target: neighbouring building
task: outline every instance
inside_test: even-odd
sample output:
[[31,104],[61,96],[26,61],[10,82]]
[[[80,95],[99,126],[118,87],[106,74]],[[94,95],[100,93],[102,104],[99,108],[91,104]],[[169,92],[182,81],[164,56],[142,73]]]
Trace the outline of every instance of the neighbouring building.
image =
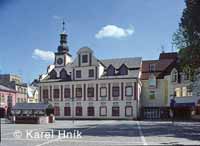
[[60,44],[55,55],[55,59],[54,64],[49,66],[46,73],[40,76],[39,81],[39,92],[40,102],[49,103],[53,105],[56,118],[71,119],[71,118],[82,119],[135,119],[139,118],[140,111],[140,103],[141,83],[140,79],[141,73],[142,61],[140,57],[132,58],[127,58],[107,59],[101,60],[95,57],[94,51],[87,47],[80,48],[77,53],[77,55],[74,60],[69,53],[69,50],[67,44],[67,34],[64,32],[60,34]]
[[29,85],[27,89],[28,90],[27,93],[28,94],[27,97],[27,102],[30,103],[38,103],[39,101],[39,96],[38,87],[31,85]]
[[200,119],[200,68],[196,70],[196,76],[193,86],[193,96],[195,96],[197,98],[196,103],[196,113],[195,113],[197,117],[197,119]]
[[175,52],[166,53],[162,52],[158,60],[147,60],[142,62],[142,74],[141,78],[142,84],[141,103],[142,107],[141,114],[144,119],[166,119],[170,118],[171,107],[170,106],[171,100],[174,99],[176,104],[174,105],[175,111],[175,118],[183,118],[187,119],[191,117],[192,113],[195,109],[198,104],[199,96],[193,95],[192,90],[192,83],[190,79],[189,75],[185,74],[180,68],[180,62],[179,64],[178,54]]
[[0,84],[1,84],[9,88],[11,88],[17,91],[16,96],[16,102],[19,103],[27,102],[27,84],[22,82],[22,78],[20,76],[11,74],[0,74]]
[[[195,89],[195,84],[198,84],[198,80],[196,83],[196,81],[192,82],[189,75],[182,72],[181,69],[177,68],[174,68],[172,71],[172,76],[173,78],[171,86],[172,86],[174,90],[175,102],[176,102],[175,107],[175,114],[176,118],[187,119],[191,118],[193,115],[198,114],[200,114],[199,109],[200,98],[200,94],[197,93]],[[174,97],[170,97],[170,101],[172,98]],[[196,113],[195,112],[196,110]]]
[[[175,77],[172,77],[172,73],[173,69],[177,67],[178,54],[176,53],[163,53],[165,52],[161,53],[159,59],[157,60],[146,60],[142,61],[142,74],[141,78],[142,84],[142,92],[141,96],[142,112],[142,117],[145,119],[158,119],[162,118],[166,119],[169,118],[169,114],[170,110],[169,105],[169,99],[174,93],[172,83]],[[177,77],[176,76],[175,79],[178,79],[178,75]]]
[[11,108],[15,105],[16,101],[16,91],[5,86],[1,85],[0,86],[0,117],[3,117],[9,114],[11,110]]

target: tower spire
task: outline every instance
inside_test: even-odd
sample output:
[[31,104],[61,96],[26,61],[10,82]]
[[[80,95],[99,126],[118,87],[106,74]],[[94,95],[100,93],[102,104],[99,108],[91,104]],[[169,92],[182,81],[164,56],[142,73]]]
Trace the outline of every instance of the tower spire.
[[62,26],[62,31],[65,32],[65,21],[63,19]]
[[58,47],[58,52],[68,52],[69,50],[67,44],[67,35],[65,31],[65,22],[63,19],[62,26],[62,33],[60,35],[60,45]]

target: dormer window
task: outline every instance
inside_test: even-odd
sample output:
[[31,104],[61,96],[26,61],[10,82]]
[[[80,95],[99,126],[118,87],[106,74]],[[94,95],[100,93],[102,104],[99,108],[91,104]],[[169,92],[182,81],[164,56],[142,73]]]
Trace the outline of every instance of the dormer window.
[[149,67],[149,71],[151,72],[155,72],[155,64],[150,64]]
[[111,64],[107,69],[107,75],[110,76],[114,76],[115,74],[115,69]]
[[64,69],[63,68],[60,72],[60,78],[63,80],[71,80],[71,76],[66,73],[68,72]]
[[119,69],[119,75],[128,75],[128,70],[127,66],[123,64]]
[[82,63],[88,63],[88,55],[82,55]]
[[57,77],[57,72],[54,70],[52,70],[49,75],[50,75],[50,79],[56,79]]

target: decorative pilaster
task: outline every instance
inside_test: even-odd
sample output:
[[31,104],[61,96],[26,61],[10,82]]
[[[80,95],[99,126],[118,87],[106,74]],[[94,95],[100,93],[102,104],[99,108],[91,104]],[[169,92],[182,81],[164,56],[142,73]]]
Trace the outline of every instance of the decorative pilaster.
[[138,89],[137,85],[138,86],[136,82],[134,82],[134,100],[138,100],[138,96],[137,98],[138,95],[137,90],[138,92],[137,88]]

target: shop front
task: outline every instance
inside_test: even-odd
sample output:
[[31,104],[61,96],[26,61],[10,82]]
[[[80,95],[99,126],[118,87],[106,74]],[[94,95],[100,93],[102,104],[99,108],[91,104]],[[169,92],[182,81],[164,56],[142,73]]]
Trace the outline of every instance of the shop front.
[[169,119],[169,108],[167,107],[143,107],[142,113],[143,117],[143,119],[153,120],[156,119]]
[[12,109],[11,111],[12,115],[12,122],[15,123],[33,124],[40,124],[53,123],[54,121],[54,115],[53,108],[50,104],[38,103],[17,103]]
[[191,103],[176,103],[175,106],[174,112],[175,116],[174,114],[175,119],[186,120],[187,120],[191,119],[192,115],[195,110],[195,103],[193,102],[189,102]]

